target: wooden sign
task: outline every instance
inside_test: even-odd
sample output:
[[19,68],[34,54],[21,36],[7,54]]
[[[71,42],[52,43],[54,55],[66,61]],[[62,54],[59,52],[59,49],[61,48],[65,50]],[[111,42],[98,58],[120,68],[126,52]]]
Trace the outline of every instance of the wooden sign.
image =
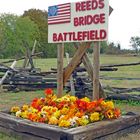
[[86,0],[79,2],[62,4],[51,6],[48,9],[48,42],[51,43],[73,42],[75,42],[102,41],[107,40],[108,36],[108,24],[109,8],[109,4],[108,0]]

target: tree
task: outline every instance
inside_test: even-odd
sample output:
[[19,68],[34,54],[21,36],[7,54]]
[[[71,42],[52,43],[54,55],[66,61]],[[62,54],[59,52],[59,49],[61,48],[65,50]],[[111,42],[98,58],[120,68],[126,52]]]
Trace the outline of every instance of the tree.
[[23,55],[23,54],[25,50],[23,46],[24,44],[22,43],[26,41],[29,45],[31,48],[35,39],[38,39],[39,33],[39,31],[37,25],[32,21],[28,18],[19,17],[15,15],[9,14],[4,14],[0,16],[0,32],[2,32],[2,36],[0,36],[0,40],[1,44],[5,42],[6,42],[6,46],[2,53],[5,58],[17,55]]
[[34,43],[34,40],[39,40],[40,33],[39,32],[38,26],[32,21],[27,17],[20,17],[16,20],[15,35],[17,39],[18,37],[18,42],[17,40],[18,44],[20,44],[22,47],[21,51],[22,50],[24,53],[24,48],[25,44],[28,44],[28,46],[31,50]]
[[117,45],[117,47],[120,51],[121,50],[121,46],[119,42]]
[[[24,12],[23,17],[28,17],[37,24],[39,29],[40,35],[40,44],[39,51],[42,51],[44,55],[42,56],[47,57],[56,57],[57,55],[57,48],[56,44],[49,44],[48,41],[48,15],[47,11],[43,11],[38,9],[29,9],[29,10]],[[75,49],[72,44],[73,43],[65,43],[65,52],[68,52],[70,55],[71,56],[74,54],[75,50]]]
[[38,28],[39,28],[40,36],[40,46],[39,51],[42,51],[44,55],[44,56],[48,57],[48,53],[49,55],[49,56],[53,53],[49,52],[52,51],[52,52],[56,50],[56,47],[52,47],[54,46],[52,44],[48,44],[48,17],[47,19],[48,15],[47,11],[43,11],[38,9],[29,9],[29,10],[24,12],[23,17],[28,17],[37,24]]
[[[7,56],[13,55],[13,49],[10,49],[13,48],[14,45],[11,44],[15,44],[16,38],[14,38],[15,25],[16,19],[17,21],[17,17],[16,15],[8,14],[2,14],[0,17],[1,31],[1,35],[0,39],[1,37],[0,42],[1,40],[2,55],[5,57],[9,57]],[[5,42],[7,43],[4,43]]]
[[120,44],[115,44],[114,42],[110,42],[108,46],[105,51],[107,55],[108,54],[121,54],[122,52],[121,53],[121,48]]
[[106,41],[102,41],[101,44],[100,53],[106,53],[106,51],[108,47],[108,45]]
[[134,50],[135,48],[135,52],[138,53],[140,45],[140,37],[136,36],[130,38],[130,42],[133,48]]
[[1,54],[0,52],[0,58],[3,58],[3,52],[6,47],[7,43],[7,41],[5,37],[5,29],[4,31],[5,28],[3,23],[1,21],[0,23],[0,50]]

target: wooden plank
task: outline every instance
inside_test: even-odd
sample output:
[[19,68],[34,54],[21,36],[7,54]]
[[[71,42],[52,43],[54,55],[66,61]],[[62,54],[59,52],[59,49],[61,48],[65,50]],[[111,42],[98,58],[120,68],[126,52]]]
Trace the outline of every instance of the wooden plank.
[[140,62],[132,62],[134,63],[129,63],[117,64],[104,65],[101,66],[105,67],[116,67],[127,66],[131,66],[140,65]]
[[[73,76],[71,74],[70,79],[70,84],[71,94],[75,96],[75,89]],[[68,65],[70,61],[69,54],[69,53],[65,53],[66,55],[67,63]]]
[[[82,56],[82,61],[88,73],[91,80],[93,81],[93,66],[89,58],[88,57],[87,53],[84,53],[83,58]],[[99,97],[104,98],[106,98],[106,96],[100,82],[99,83]],[[74,44],[75,48],[79,49],[78,48],[78,46],[75,42]],[[90,42],[89,46],[91,44]],[[79,45],[79,47],[80,47],[80,46]]]
[[25,68],[27,65],[29,59],[29,62],[31,66],[31,68],[34,68],[33,59],[32,61],[31,55],[32,55],[29,48],[29,44],[25,41],[23,41],[25,49],[26,49],[26,57],[23,64],[23,68]]
[[65,67],[64,74],[64,81],[63,79],[65,85],[66,81],[70,78],[70,76],[76,67],[79,63],[81,59],[86,51],[90,44],[91,43],[82,43],[80,47],[78,49],[75,54],[66,68]]
[[58,49],[57,64],[57,93],[58,97],[61,97],[63,92],[63,64],[64,50],[64,43],[62,44],[58,44],[57,48],[58,46],[57,50]]
[[[35,39],[34,44],[32,50],[31,55],[34,55],[37,42]],[[28,68],[29,64],[29,58],[26,65]],[[30,57],[31,57],[31,56],[30,55]]]
[[[82,61],[88,73],[90,78],[91,78],[92,81],[93,77],[93,68],[92,64],[89,59],[87,53],[84,53],[83,58],[82,56]],[[77,49],[81,46],[77,47],[79,46],[75,43],[74,42],[74,47]],[[89,46],[91,44],[90,42]]]
[[[0,79],[0,87],[2,85],[4,81],[7,77],[10,72],[10,70],[7,70],[3,77]],[[10,67],[12,69],[14,69],[15,65],[16,65],[17,61],[15,60]]]
[[100,54],[100,42],[94,42],[94,48],[93,63],[93,72],[94,70],[93,75],[93,99],[95,100],[99,99],[99,78],[100,64],[99,56]]
[[105,140],[105,138],[108,138],[114,136],[115,138],[119,138],[122,134],[126,134],[129,132],[133,132],[135,129],[135,131],[140,128],[140,115],[126,115],[114,120],[105,120],[93,123],[86,126],[84,126],[73,128],[61,128],[57,126],[50,125],[41,123],[37,123],[29,121],[29,120],[18,118],[9,114],[1,112],[0,113],[0,132],[8,133],[20,134],[18,135],[24,136],[24,134],[26,134],[25,136],[28,136],[28,140],[33,140],[34,137],[39,138],[41,138],[39,140],[87,140],[91,140],[96,139]]
[[0,126],[6,128],[6,129],[10,129],[19,133],[25,133],[32,136],[35,136],[48,139],[51,140],[60,140],[62,134],[64,129],[62,127],[62,129],[56,126],[56,127],[49,125],[41,123],[38,123],[32,122],[28,120],[23,119],[15,117],[5,113],[0,113]]
[[[15,61],[15,59],[11,60],[10,60],[2,62],[0,63],[7,64],[5,63],[10,63],[14,61]],[[42,54],[42,52],[38,52],[38,53],[33,54],[35,55],[31,55],[31,57],[37,56]],[[26,57],[25,55],[24,57],[18,58],[16,60],[17,61],[27,58]]]
[[[136,130],[140,128],[140,115],[136,115],[132,116],[124,116],[118,119],[114,120],[98,122],[94,123],[84,127],[74,128],[66,131],[70,134],[69,135],[73,136],[72,140],[90,140],[97,139],[104,140],[105,137],[108,138],[112,136],[112,135],[116,137],[117,138],[121,137],[118,132],[123,132],[123,134],[128,134],[128,132],[133,132],[133,128],[135,127],[135,131]],[[130,131],[129,130],[130,128]]]

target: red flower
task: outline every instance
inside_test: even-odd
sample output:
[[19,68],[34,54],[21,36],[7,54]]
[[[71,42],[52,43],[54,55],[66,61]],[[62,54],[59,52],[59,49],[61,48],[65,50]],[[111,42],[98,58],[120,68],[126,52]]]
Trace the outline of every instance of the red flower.
[[97,106],[99,106],[100,105],[102,101],[105,101],[103,100],[105,99],[101,98],[97,100],[96,105]]
[[81,110],[85,111],[87,109],[87,105],[88,103],[79,99],[75,101],[77,102],[76,103],[79,110]]
[[61,109],[65,106],[67,106],[67,102],[65,101],[61,101],[58,105],[57,103],[57,108],[60,109]]
[[89,112],[94,110],[96,105],[96,102],[94,101],[92,102],[87,103],[87,109]]
[[31,104],[31,106],[35,108],[36,109],[37,109],[39,104],[37,103],[39,103],[39,99],[37,98],[33,99],[33,100]]
[[53,94],[53,90],[50,88],[46,89],[44,90],[46,91],[44,91],[46,95],[50,95]]
[[114,110],[114,117],[117,118],[121,116],[121,112],[120,109],[116,108]]
[[55,107],[56,106],[56,102],[51,100],[49,100],[48,103],[49,106],[51,106]]

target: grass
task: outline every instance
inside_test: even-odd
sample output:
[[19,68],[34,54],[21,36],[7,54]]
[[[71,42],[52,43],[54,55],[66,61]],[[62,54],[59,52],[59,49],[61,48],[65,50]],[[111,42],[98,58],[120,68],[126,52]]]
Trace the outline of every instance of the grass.
[[[108,77],[116,77],[133,78],[140,78],[140,65],[136,65],[138,66],[130,66],[122,67],[118,67],[118,71],[112,72],[100,72],[100,76],[103,77],[103,76]],[[100,63],[103,64],[116,64],[125,63],[140,62],[140,57],[125,56],[109,55],[101,55],[100,59]],[[101,80],[101,84],[102,83],[106,85],[117,87],[126,87],[124,88],[133,87],[138,87],[140,82],[137,80]],[[34,63],[37,68],[41,68],[42,71],[47,71],[51,69],[52,67],[55,68],[57,67],[57,60],[54,58],[50,59],[34,59]],[[19,61],[17,65],[20,66],[22,66],[23,61]],[[64,67],[67,64],[66,59],[64,59]],[[90,56],[90,57],[92,61],[92,56]],[[1,59],[0,61],[2,61]]]
[[9,136],[3,133],[0,133],[0,140],[21,140],[17,137],[12,136],[14,137],[10,136]]
[[[6,110],[15,105],[20,105],[30,103],[32,99],[36,97],[40,97],[44,96],[43,93],[43,91],[34,91],[30,92],[22,92],[14,93],[10,92],[4,93],[5,92],[0,93],[0,110]],[[136,66],[132,66],[122,67],[117,67],[119,68],[118,71],[112,72],[100,72],[101,77],[102,76],[109,77],[116,77],[135,78],[140,78],[140,65]],[[114,64],[125,63],[138,62],[140,61],[140,57],[136,57],[120,56],[101,55],[100,60],[101,60],[101,64]],[[138,80],[101,80],[102,84],[117,87],[131,88],[134,87],[140,87],[140,81]],[[139,102],[135,102],[129,101],[130,102],[122,101],[117,101],[116,104],[117,107],[121,108],[122,112],[130,112],[128,111],[139,113],[140,115],[140,104]],[[48,71],[52,67],[56,68],[57,64],[57,60],[55,59],[36,59],[35,58],[34,63],[37,68],[41,68],[42,71]],[[135,139],[135,140],[139,139],[140,135],[140,131],[138,131],[138,132],[134,134],[130,134],[126,137],[120,138],[120,140],[130,140]],[[18,140],[18,138],[10,137],[4,134],[0,133],[0,140]],[[131,93],[128,94],[139,94],[140,96],[140,92],[133,92]],[[20,61],[19,63],[18,61],[18,66],[20,66],[22,65],[22,61]],[[64,58],[65,65],[66,67],[66,61]],[[0,60],[0,62],[4,61],[6,60]]]

